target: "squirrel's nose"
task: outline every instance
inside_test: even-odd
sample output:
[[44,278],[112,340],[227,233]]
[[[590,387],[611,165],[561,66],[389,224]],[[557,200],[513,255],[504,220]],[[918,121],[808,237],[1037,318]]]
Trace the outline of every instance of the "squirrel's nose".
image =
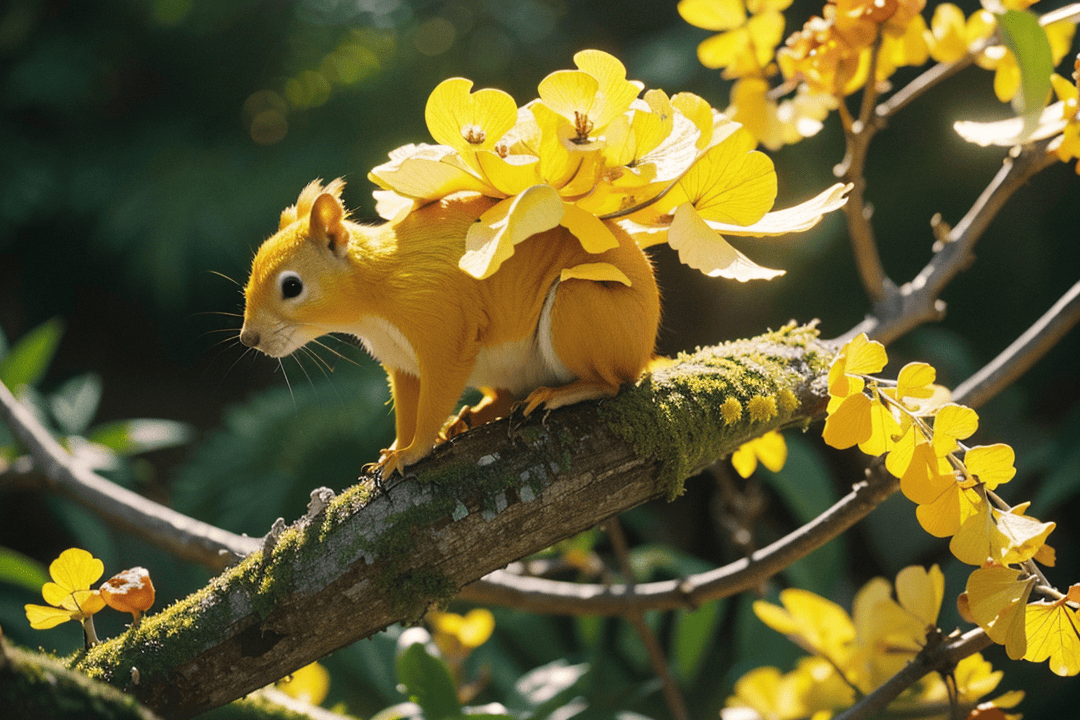
[[247,347],[252,348],[257,347],[260,341],[260,336],[258,332],[247,328],[245,328],[241,331],[239,339],[241,343]]

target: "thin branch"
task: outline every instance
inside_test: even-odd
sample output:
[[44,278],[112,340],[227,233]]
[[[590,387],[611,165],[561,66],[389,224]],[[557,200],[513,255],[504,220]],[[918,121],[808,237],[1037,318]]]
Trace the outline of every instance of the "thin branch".
[[1077,282],[1042,316],[1029,328],[994,359],[956,388],[954,395],[965,397],[967,402],[982,404],[1011,384],[1040,358],[1080,321],[1080,282]]
[[[670,672],[668,662],[655,634],[647,623],[643,612],[636,612],[628,615],[626,619],[634,628],[645,646],[655,673],[661,681],[664,697],[674,720],[689,720],[684,699]],[[621,525],[617,518],[610,518],[605,525],[622,574],[628,581],[632,581],[633,571],[629,561],[629,546]]]
[[626,615],[647,610],[693,609],[705,603],[758,587],[765,580],[834,538],[863,518],[898,488],[899,481],[882,471],[869,472],[865,480],[856,484],[851,492],[815,519],[779,540],[739,560],[713,570],[680,579],[627,585],[582,584],[538,578],[518,577],[504,571],[494,571],[481,581],[462,588],[459,597],[466,600],[508,606],[540,613],[575,615]]
[[1001,169],[958,224],[945,234],[943,240],[935,245],[936,253],[915,278],[900,288],[894,302],[877,306],[874,314],[851,329],[837,340],[844,341],[863,331],[872,338],[887,344],[921,324],[938,320],[944,315],[945,305],[939,298],[946,285],[970,263],[975,244],[1011,196],[1036,174],[1057,161],[1056,155],[1046,152],[1048,140],[1023,146],[1014,156],[1006,158]]
[[974,60],[974,53],[969,53],[953,63],[938,63],[932,66],[880,104],[875,108],[875,123],[880,126],[926,91],[970,66]]
[[901,670],[884,684],[847,710],[836,716],[833,720],[861,720],[875,716],[904,691],[924,676],[932,672],[948,672],[962,659],[987,648],[993,643],[981,628],[971,630],[950,642],[943,643],[935,648],[926,648]]
[[219,569],[258,548],[257,540],[236,535],[176,512],[111,482],[74,460],[39,422],[29,410],[20,404],[8,388],[0,382],[0,418],[30,453],[38,470],[57,491],[89,508],[113,526],[147,538],[178,557]]

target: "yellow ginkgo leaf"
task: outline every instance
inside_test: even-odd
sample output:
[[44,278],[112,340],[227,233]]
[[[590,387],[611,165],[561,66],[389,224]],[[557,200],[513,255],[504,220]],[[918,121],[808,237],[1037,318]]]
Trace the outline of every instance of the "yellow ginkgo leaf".
[[475,608],[464,615],[461,624],[456,633],[462,645],[468,648],[476,648],[485,643],[491,636],[494,630],[495,622],[493,614],[485,608]]
[[425,118],[429,131],[436,142],[453,148],[467,159],[470,151],[491,149],[515,124],[517,117],[517,107],[512,97],[503,91],[489,88],[470,93],[473,82],[464,78],[453,78],[442,81],[430,94],[425,109]]
[[[921,505],[935,502],[944,492],[957,490],[956,477],[947,463],[937,456],[928,444],[924,442],[916,446],[906,467],[900,476],[902,493],[911,501]],[[887,469],[892,470],[888,465],[890,459],[901,454],[908,445],[908,439],[911,435],[920,436],[917,431],[913,432],[909,429],[886,459]]]
[[755,601],[753,609],[760,619],[775,630],[802,640],[802,644],[814,651],[839,663],[850,653],[850,645],[855,637],[855,629],[849,614],[838,605],[814,593],[797,588],[788,588],[779,593],[783,609],[762,601]]
[[953,3],[943,3],[936,6],[930,24],[930,36],[929,51],[932,58],[939,62],[950,63],[955,62],[965,56],[968,51],[968,45],[965,33],[965,17],[963,11]]
[[978,414],[970,408],[951,403],[939,409],[935,416],[933,428],[934,432],[931,444],[934,450],[940,457],[954,451],[957,447],[957,440],[962,440],[972,435],[978,429]]
[[986,501],[981,501],[975,514],[965,520],[950,542],[949,549],[960,561],[971,565],[980,566],[988,561],[999,562],[1001,548],[1007,543],[998,529],[990,507]]
[[712,31],[722,31],[741,26],[746,20],[746,10],[742,0],[680,0],[677,7],[678,12],[686,22],[697,27]]
[[868,440],[873,430],[872,420],[870,416],[872,408],[871,399],[860,393],[846,397],[833,412],[828,415],[823,432],[823,439],[829,445],[838,449],[845,449]]
[[1024,617],[1024,610],[1036,577],[1025,577],[1023,573],[1005,566],[992,565],[974,570],[968,579],[966,589],[969,609],[973,620],[987,631],[988,635],[997,643],[1006,645],[1007,654],[1014,660],[1023,657],[1026,651],[1026,633]]
[[759,221],[746,225],[738,225],[707,219],[707,223],[715,230],[732,235],[759,236],[776,236],[805,231],[817,225],[825,214],[843,206],[847,200],[846,194],[852,188],[851,184],[837,183],[814,197],[795,206],[781,210],[768,212]]
[[772,207],[776,197],[777,187],[776,175],[772,160],[765,154],[754,150],[755,142],[751,134],[740,130],[708,150],[686,173],[679,181],[679,187],[703,219],[745,227],[759,221]]
[[890,451],[902,434],[902,427],[892,411],[876,397],[871,402],[870,410],[871,428],[870,437],[859,444],[859,448],[865,453],[872,456],[880,456]]
[[898,399],[909,398],[929,398],[934,394],[933,384],[936,379],[936,371],[934,367],[926,363],[920,362],[913,362],[905,365],[898,374],[897,379],[896,395]]
[[934,565],[928,570],[920,566],[910,566],[903,569],[897,574],[895,581],[896,594],[899,604],[927,627],[936,626],[939,612],[944,596],[944,576],[938,565]]
[[728,243],[724,238],[709,227],[690,203],[684,203],[675,210],[667,235],[667,243],[678,251],[681,262],[712,277],[723,277],[743,282],[754,279],[769,279],[782,275],[784,271],[759,266]]
[[1014,478],[1016,471],[1013,465],[1015,458],[1015,453],[1010,446],[1002,443],[998,443],[990,446],[975,446],[969,449],[964,457],[964,463],[968,471],[985,485],[987,489],[992,490]]
[[87,551],[77,548],[71,548],[62,552],[59,557],[50,564],[49,572],[54,582],[66,591],[81,590],[86,590],[101,577],[104,571],[104,563]]
[[1041,662],[1048,659],[1051,671],[1060,676],[1073,676],[1080,673],[1080,620],[1076,611],[1072,609],[1063,600],[1051,603],[1032,603],[1027,606],[1026,618],[1027,648],[1024,659],[1033,662]]
[[681,92],[671,97],[671,104],[698,129],[698,136],[695,142],[697,149],[703,150],[710,145],[715,120],[713,111],[709,103],[696,94],[688,92]]
[[402,196],[391,190],[376,190],[371,193],[376,201],[376,211],[379,216],[392,223],[400,222],[410,212],[416,207],[416,201]]
[[929,533],[937,537],[948,537],[958,533],[963,522],[976,513],[983,503],[977,494],[970,490],[963,489],[953,483],[945,487],[936,499],[929,503],[921,504],[916,508],[916,516],[921,526]]
[[560,281],[575,279],[591,280],[601,282],[618,282],[630,287],[631,282],[627,276],[615,266],[608,263],[598,262],[600,263],[585,263],[561,270]]
[[1014,512],[1004,513],[996,513],[996,523],[1003,540],[1003,545],[999,550],[1001,559],[997,561],[1006,564],[1018,564],[1032,558],[1045,543],[1047,536],[1057,527],[1054,522],[1043,523],[1035,518],[1023,515],[1014,508]]
[[775,473],[783,468],[787,457],[787,445],[781,433],[773,430],[760,437],[743,444],[732,455],[731,459],[733,466],[741,477],[748,478],[755,470],[759,461],[767,468]]
[[330,674],[324,666],[317,662],[313,662],[294,671],[286,678],[277,682],[276,687],[287,695],[305,702],[311,705],[319,705],[327,697],[330,681]]
[[514,246],[535,234],[557,227],[563,216],[564,204],[557,191],[546,185],[537,185],[526,190],[514,197],[503,200],[485,212],[469,228],[466,235],[466,251],[458,263],[460,268],[477,279],[484,279],[496,271],[514,252]]
[[616,117],[625,112],[644,87],[640,82],[627,80],[625,66],[611,54],[598,50],[590,49],[576,52],[573,59],[578,68],[596,78],[599,84],[599,101],[593,106],[590,118],[598,130],[606,126]]

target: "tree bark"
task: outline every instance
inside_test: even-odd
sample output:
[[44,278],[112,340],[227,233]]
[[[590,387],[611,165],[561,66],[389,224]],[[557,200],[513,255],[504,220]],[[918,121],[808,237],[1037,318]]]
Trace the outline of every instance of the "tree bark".
[[648,500],[679,494],[683,480],[751,439],[777,427],[806,423],[822,411],[826,398],[824,378],[832,350],[817,341],[814,329],[790,326],[762,337],[698,351],[652,373],[614,399],[490,423],[451,441],[410,469],[410,475],[377,489],[369,479],[337,497],[317,516],[300,520],[197,593],[144,620],[140,627],[92,649],[76,666],[134,696],[164,718],[186,718],[231,701],[341,647],[368,636],[395,622],[418,620],[430,605],[448,602],[464,584]]

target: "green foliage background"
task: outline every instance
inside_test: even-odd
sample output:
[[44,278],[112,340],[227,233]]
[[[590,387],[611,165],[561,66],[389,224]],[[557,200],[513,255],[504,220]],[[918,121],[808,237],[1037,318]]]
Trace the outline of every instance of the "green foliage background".
[[[707,34],[680,21],[673,0],[429,0],[10,0],[0,11],[0,326],[11,343],[56,317],[55,343],[34,381],[57,431],[80,434],[129,417],[178,420],[194,431],[187,444],[128,459],[113,475],[144,493],[237,532],[262,535],[275,517],[297,518],[313,486],[345,487],[393,434],[382,371],[347,342],[330,344],[354,365],[325,350],[278,364],[243,353],[234,336],[243,310],[234,280],[242,284],[255,247],[275,229],[277,215],[312,177],[347,178],[346,200],[360,218],[374,216],[366,172],[402,143],[429,141],[422,117],[427,94],[442,78],[458,75],[507,90],[523,105],[546,73],[571,66],[573,52],[591,46],[615,53],[647,87],[698,92],[718,108],[727,105],[727,83],[697,63],[694,48]],[[942,381],[954,386],[1004,348],[1076,280],[1079,206],[1073,169],[1059,165],[1019,192],[978,246],[978,262],[948,289],[949,317],[900,341],[890,355],[933,362]],[[993,99],[990,74],[973,68],[919,100],[879,136],[871,153],[869,194],[887,271],[898,283],[910,278],[930,257],[932,213],[956,222],[999,167],[1001,153],[964,144],[951,130],[952,120],[1003,118],[1009,109]],[[838,216],[802,238],[742,243],[749,255],[789,274],[770,283],[742,285],[703,278],[660,250],[655,255],[666,303],[660,351],[670,353],[819,317],[826,337],[845,331],[868,311]],[[1051,539],[1061,563],[1050,575],[1062,587],[1080,579],[1077,493],[1080,488],[1080,389],[1075,332],[1018,384],[982,410],[981,442],[1005,441],[1017,448],[1019,476],[1008,488],[1009,500],[1035,499],[1034,513],[1061,523]],[[78,641],[75,628],[30,632],[20,606],[36,600],[43,565],[74,544],[104,559],[108,573],[136,564],[152,569],[163,605],[205,581],[203,570],[181,567],[147,544],[118,535],[84,511],[38,492],[0,494],[0,626],[15,642],[70,650]],[[497,634],[472,660],[492,667],[490,698],[507,698],[523,673],[556,662],[590,665],[573,688],[589,700],[588,717],[606,717],[622,707],[657,717],[665,714],[641,644],[625,622],[538,617],[497,609]],[[649,616],[669,650],[695,717],[713,717],[738,675],[760,664],[790,664],[795,651],[750,615],[746,597],[686,613]],[[918,529],[910,503],[895,497],[847,537],[797,563],[779,580],[827,594],[845,605],[860,582],[914,563],[949,562],[946,547]],[[638,580],[677,577],[739,556],[718,522],[725,487],[707,479],[693,483],[680,501],[627,512]],[[858,477],[854,457],[827,454],[811,435],[791,438],[792,458],[780,474],[761,470],[753,483],[770,503],[757,528],[760,546],[822,510]],[[391,635],[337,653],[332,697],[364,714],[398,701]],[[835,118],[821,135],[776,154],[782,205],[805,199],[833,181],[830,170],[843,151]],[[1036,688],[1022,708],[1032,718],[1074,704],[1077,688],[1040,667],[1009,664],[996,649],[989,656],[1008,672],[1005,687]],[[799,0],[786,14],[792,30],[821,6]],[[102,617],[99,632],[114,635],[123,626]],[[946,594],[961,591],[956,572]]]

